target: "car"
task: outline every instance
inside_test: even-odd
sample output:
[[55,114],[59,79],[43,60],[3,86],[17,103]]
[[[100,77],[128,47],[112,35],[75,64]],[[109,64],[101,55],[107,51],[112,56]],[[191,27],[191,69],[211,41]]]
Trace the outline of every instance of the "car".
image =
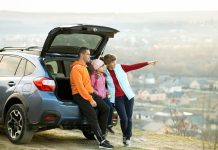
[[[87,120],[81,113],[78,105],[73,102],[69,74],[70,76],[70,64],[78,58],[78,51],[80,47],[87,47],[90,49],[91,59],[97,58],[103,54],[103,51],[109,39],[114,37],[118,30],[108,27],[94,25],[80,24],[56,27],[50,31],[44,43],[43,47],[31,46],[33,47],[5,47],[0,50],[0,124],[4,126],[7,137],[13,143],[18,144],[29,143],[31,140],[35,132],[58,128],[69,130],[74,129],[80,129],[86,138],[92,140],[94,139],[94,135]],[[114,124],[116,124],[118,118],[115,112],[113,118]]]

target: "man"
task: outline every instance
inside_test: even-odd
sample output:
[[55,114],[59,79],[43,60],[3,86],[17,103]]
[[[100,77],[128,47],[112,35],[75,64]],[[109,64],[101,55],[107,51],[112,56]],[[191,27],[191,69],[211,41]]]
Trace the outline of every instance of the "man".
[[[79,50],[79,59],[71,64],[70,80],[71,84],[72,94],[74,98],[74,100],[78,105],[80,109],[83,114],[87,119],[95,135],[95,137],[99,144],[99,148],[101,148],[112,149],[113,147],[105,138],[106,131],[107,125],[107,121],[109,113],[109,108],[96,94],[95,96],[93,88],[91,85],[90,77],[87,69],[86,62],[87,64],[90,60],[90,51],[89,49],[85,47],[81,47]],[[94,108],[98,109],[99,116],[98,114],[98,117]]]

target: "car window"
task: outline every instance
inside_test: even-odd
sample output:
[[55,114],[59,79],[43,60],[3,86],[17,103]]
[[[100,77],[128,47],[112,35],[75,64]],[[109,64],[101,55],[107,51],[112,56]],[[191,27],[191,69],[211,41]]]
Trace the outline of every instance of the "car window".
[[0,63],[0,76],[14,76],[18,66],[21,59],[20,57],[10,56],[3,56],[3,57]]
[[87,47],[90,49],[91,55],[97,49],[102,40],[102,37],[98,35],[87,34],[75,33],[73,34],[60,34],[56,36],[50,47],[49,52],[54,53],[72,54],[78,54],[78,49],[81,47]]
[[23,76],[25,71],[26,63],[26,59],[22,59],[19,65],[15,75],[18,76]]
[[87,34],[75,33],[73,34],[60,34],[56,36],[52,44],[52,46],[71,46],[84,47],[82,46],[89,47],[91,49],[96,49],[96,48],[99,44],[102,39],[102,37],[98,35]]
[[58,72],[58,66],[57,61],[49,61],[51,62],[46,62],[46,67],[49,73],[53,74],[57,74]]
[[72,62],[70,61],[64,61],[64,67],[66,72],[66,76],[69,77],[70,77],[70,70],[71,72],[70,66]]
[[46,62],[46,65],[45,63],[48,72],[49,72],[51,76],[55,78],[58,77],[65,77],[64,67],[63,65],[63,61],[48,61],[50,62]]
[[27,61],[26,66],[25,75],[29,75],[33,73],[35,69],[35,66],[29,61]]

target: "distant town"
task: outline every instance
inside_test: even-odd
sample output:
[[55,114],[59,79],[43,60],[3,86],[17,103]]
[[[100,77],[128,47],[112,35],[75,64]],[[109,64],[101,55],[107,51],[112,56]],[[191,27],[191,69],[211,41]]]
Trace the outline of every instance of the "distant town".
[[199,137],[201,134],[203,129],[209,126],[210,130],[216,130],[218,122],[218,103],[217,99],[218,93],[218,79],[203,78],[183,77],[175,77],[168,75],[160,75],[156,76],[153,74],[142,74],[137,77],[137,81],[130,73],[129,78],[131,79],[134,89],[136,93],[135,100],[135,105],[134,118],[137,122],[136,127],[149,131],[155,131],[160,133],[177,134],[188,136],[194,136]]

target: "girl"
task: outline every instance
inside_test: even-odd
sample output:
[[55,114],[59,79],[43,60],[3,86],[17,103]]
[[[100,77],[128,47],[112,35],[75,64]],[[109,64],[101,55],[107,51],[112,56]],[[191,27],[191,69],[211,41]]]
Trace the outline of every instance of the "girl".
[[92,61],[92,65],[94,69],[93,73],[91,73],[91,82],[92,86],[94,89],[94,93],[100,97],[110,108],[110,112],[109,114],[107,128],[110,133],[114,134],[114,131],[112,129],[112,123],[113,107],[112,103],[110,102],[108,98],[109,96],[108,90],[106,89],[105,80],[106,78],[104,72],[104,63],[103,61],[99,59],[96,59]]

